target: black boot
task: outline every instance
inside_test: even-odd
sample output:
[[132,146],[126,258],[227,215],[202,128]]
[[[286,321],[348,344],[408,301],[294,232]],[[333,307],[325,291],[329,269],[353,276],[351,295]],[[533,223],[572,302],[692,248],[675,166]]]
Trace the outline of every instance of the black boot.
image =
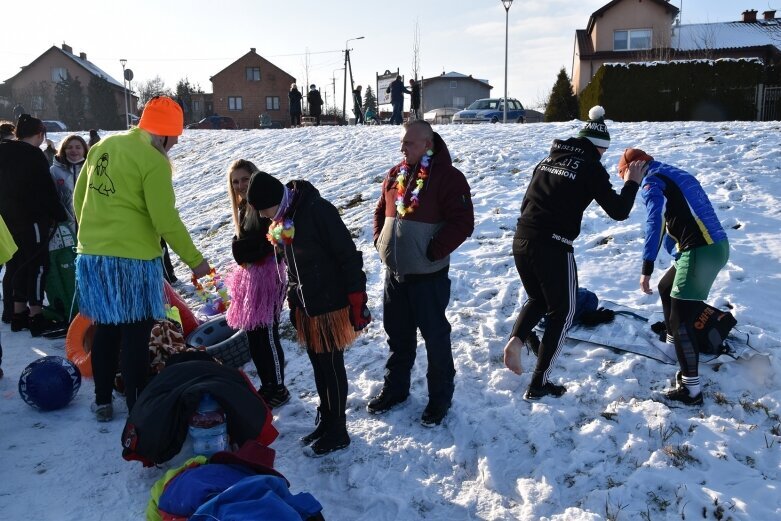
[[321,421],[325,423],[324,434],[305,449],[305,455],[312,457],[321,457],[332,452],[348,447],[350,443],[350,439],[346,429],[346,416],[336,417],[330,417],[325,414]]
[[323,436],[326,431],[326,423],[321,416],[321,409],[319,406],[317,410],[315,422],[316,426],[315,430],[299,439],[305,445],[309,445],[311,444]]
[[11,332],[18,332],[29,328],[29,309],[19,313],[13,312],[11,319]]

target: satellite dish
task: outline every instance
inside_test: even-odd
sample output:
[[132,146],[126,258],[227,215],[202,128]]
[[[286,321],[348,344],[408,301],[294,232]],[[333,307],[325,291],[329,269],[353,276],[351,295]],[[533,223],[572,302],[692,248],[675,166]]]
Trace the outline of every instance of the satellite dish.
[[126,81],[132,81],[132,80],[134,77],[133,71],[132,70],[128,68],[129,69],[125,69],[124,73],[124,77]]

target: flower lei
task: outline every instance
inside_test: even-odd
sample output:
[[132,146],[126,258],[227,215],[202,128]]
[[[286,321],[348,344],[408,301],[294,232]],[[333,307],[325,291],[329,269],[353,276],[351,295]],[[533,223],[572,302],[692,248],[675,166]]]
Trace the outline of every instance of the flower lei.
[[411,194],[409,205],[405,205],[404,200],[408,189],[411,184],[407,186],[407,180],[409,176],[409,166],[406,159],[402,162],[396,181],[396,187],[397,191],[396,204],[397,213],[402,217],[413,212],[419,205],[419,194],[428,176],[429,165],[434,151],[427,150],[425,155],[420,159],[420,166],[416,178],[413,178],[415,182],[415,187]]
[[292,244],[295,233],[295,227],[292,219],[287,218],[280,221],[272,221],[266,236],[269,241],[272,245],[278,245],[281,247]]

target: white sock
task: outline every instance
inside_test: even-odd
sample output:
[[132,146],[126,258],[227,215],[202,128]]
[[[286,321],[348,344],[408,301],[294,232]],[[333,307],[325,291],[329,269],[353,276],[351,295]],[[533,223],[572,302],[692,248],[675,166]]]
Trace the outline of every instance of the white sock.
[[682,378],[683,384],[687,389],[691,397],[694,397],[701,393],[701,389],[700,380],[699,376],[691,377],[683,376]]

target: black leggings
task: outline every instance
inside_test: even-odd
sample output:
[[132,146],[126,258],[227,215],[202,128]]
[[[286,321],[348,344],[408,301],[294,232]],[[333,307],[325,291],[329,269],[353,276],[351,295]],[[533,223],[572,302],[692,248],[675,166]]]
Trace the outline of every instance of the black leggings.
[[683,376],[692,377],[698,376],[698,367],[699,349],[696,342],[693,326],[698,311],[702,306],[702,301],[693,301],[676,299],[670,296],[677,269],[673,266],[664,274],[657,287],[662,303],[664,318],[668,334],[673,336],[677,356]]
[[248,337],[251,356],[256,367],[262,387],[278,387],[284,385],[284,369],[285,359],[279,336],[279,325],[276,321],[271,328],[261,327],[246,332]]
[[150,364],[149,346],[150,334],[155,321],[151,319],[141,321],[119,324],[97,324],[91,352],[91,359],[95,386],[96,404],[102,405],[111,403],[113,386],[118,364],[120,368],[125,389],[125,395],[128,411],[130,411],[147,382]]
[[320,410],[323,415],[338,418],[344,418],[346,414],[346,401],[348,388],[343,351],[336,351],[321,353],[315,353],[308,348],[307,353],[312,364],[316,386],[320,400]]

